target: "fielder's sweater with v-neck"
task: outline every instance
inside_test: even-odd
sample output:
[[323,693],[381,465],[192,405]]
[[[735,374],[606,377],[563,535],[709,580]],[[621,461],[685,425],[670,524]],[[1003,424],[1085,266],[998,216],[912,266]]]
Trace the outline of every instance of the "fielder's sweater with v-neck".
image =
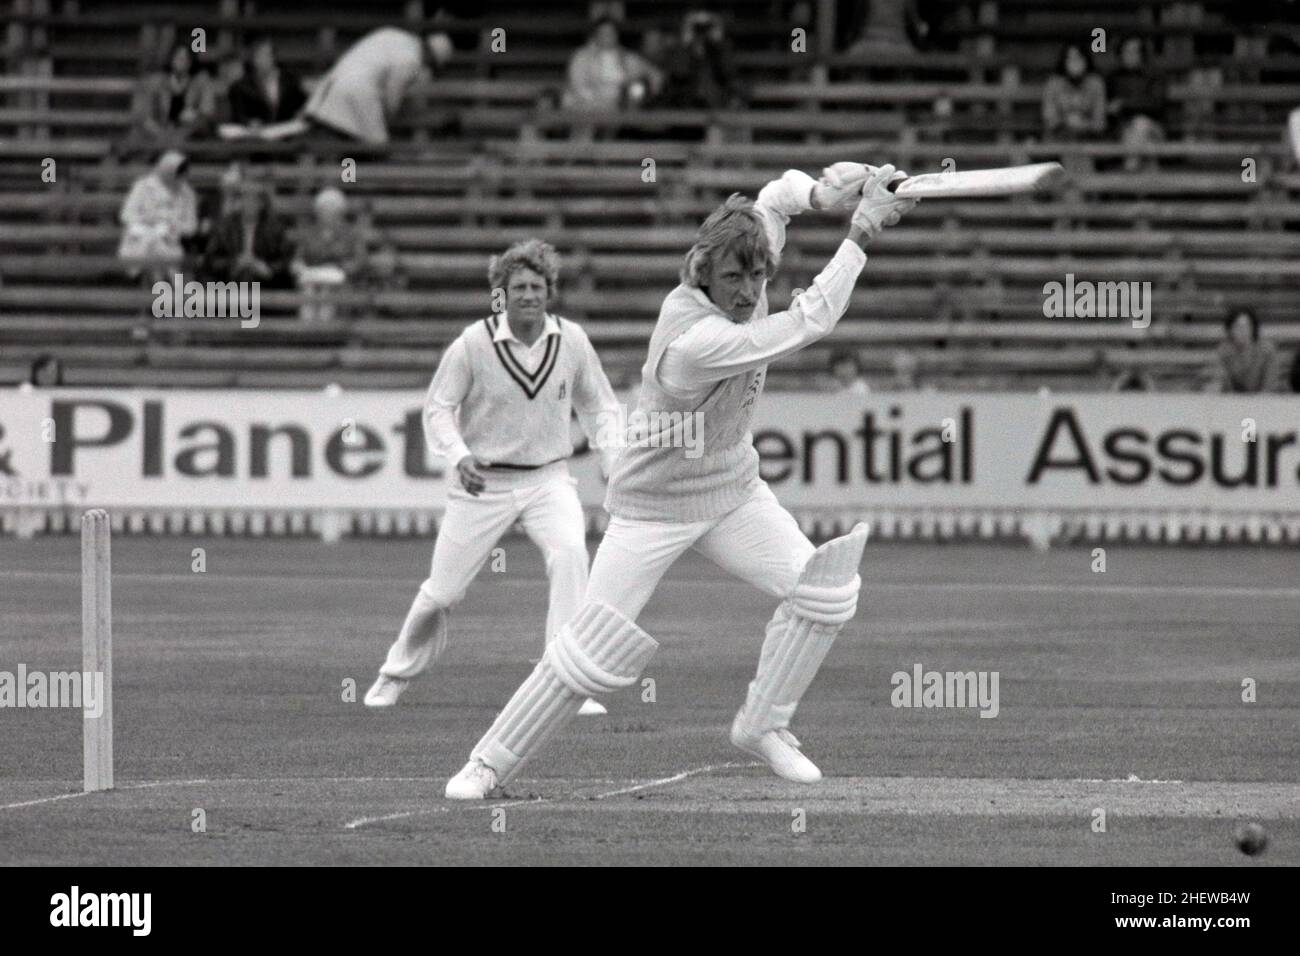
[[570,427],[571,413],[575,411],[590,440],[609,456],[616,452],[616,442],[597,441],[611,431],[598,422],[620,420],[617,399],[584,329],[569,320],[547,314],[542,334],[530,347],[515,337],[504,314],[495,314],[473,323],[447,348],[430,385],[424,415],[426,440],[430,449],[453,465],[468,453],[500,470],[534,469],[567,459],[573,452]]

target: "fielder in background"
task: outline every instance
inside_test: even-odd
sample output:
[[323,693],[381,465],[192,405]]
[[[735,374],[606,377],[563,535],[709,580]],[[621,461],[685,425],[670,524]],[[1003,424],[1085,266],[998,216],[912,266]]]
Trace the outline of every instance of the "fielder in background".
[[[582,327],[545,311],[556,292],[559,256],[549,244],[535,239],[515,244],[489,262],[488,277],[492,290],[505,290],[505,311],[473,323],[446,349],[431,384],[423,417],[428,448],[451,463],[446,509],[436,539],[430,575],[421,586],[399,634],[364,701],[370,707],[391,707],[411,680],[437,659],[447,644],[448,612],[457,604],[503,534],[517,521],[543,554],[550,585],[546,640],[577,612],[588,578],[584,512],[566,462],[573,453],[570,424],[572,411],[601,457],[602,472],[607,476],[618,447],[609,443],[609,422],[620,421],[617,400],[596,353]],[[588,700],[585,713],[605,713],[603,706]]]
[[[670,432],[634,436],[631,428],[611,476],[606,505],[612,519],[597,553],[583,606],[548,645],[543,658],[474,748],[468,763],[447,785],[446,796],[459,799],[483,798],[514,775],[528,758],[591,697],[634,684],[659,645],[634,622],[668,568],[691,548],[781,602],[766,629],[755,678],[731,728],[732,744],[763,759],[784,779],[812,784],[822,777],[788,729],[794,711],[842,627],[855,613],[866,525],[815,549],[761,478],[749,427],[769,364],[825,337],[844,314],[865,259],[864,245],[918,202],[887,190],[896,170],[842,162],[827,169],[819,182],[794,169],[762,188],[756,202],[734,194],[703,223],[681,269],[681,283],[665,298],[644,365],[636,419],[677,427],[683,415],[698,415],[704,446],[684,450]],[[765,283],[777,270],[789,218],[810,209],[853,210],[849,233],[827,266],[785,312],[769,315]]]

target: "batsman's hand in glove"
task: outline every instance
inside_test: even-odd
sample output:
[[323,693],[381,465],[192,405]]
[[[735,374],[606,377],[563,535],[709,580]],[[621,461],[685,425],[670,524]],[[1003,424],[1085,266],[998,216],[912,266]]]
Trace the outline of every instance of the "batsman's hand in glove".
[[[863,187],[868,178],[878,172],[878,167],[854,162],[839,162],[823,169],[821,177],[813,189],[813,205],[815,209],[853,211],[861,198]],[[908,175],[902,171],[895,171],[891,179],[903,179]]]
[[919,200],[898,197],[887,189],[888,184],[896,174],[894,167],[887,164],[874,171],[863,184],[861,198],[852,216],[849,238],[860,245],[878,236],[884,227],[896,224],[904,214],[916,206]]

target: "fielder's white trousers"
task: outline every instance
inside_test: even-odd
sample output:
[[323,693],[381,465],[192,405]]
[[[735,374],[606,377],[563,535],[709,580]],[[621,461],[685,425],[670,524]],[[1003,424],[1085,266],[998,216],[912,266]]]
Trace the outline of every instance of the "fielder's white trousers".
[[422,672],[444,649],[447,638],[447,612],[462,600],[469,585],[486,563],[498,541],[517,520],[543,554],[549,582],[549,603],[546,630],[547,640],[577,612],[588,578],[588,555],[585,542],[585,520],[574,480],[565,467],[550,467],[540,481],[502,490],[485,490],[474,498],[454,484],[449,489],[445,514],[435,542],[430,574],[423,584],[380,671],[385,676],[408,679]]
[[663,522],[612,517],[593,563],[585,599],[611,605],[630,620],[635,621],[669,567],[689,549],[693,549],[733,575],[782,601],[790,595],[814,548],[787,510],[782,507],[765,482],[758,480],[747,501],[721,517],[699,522]]

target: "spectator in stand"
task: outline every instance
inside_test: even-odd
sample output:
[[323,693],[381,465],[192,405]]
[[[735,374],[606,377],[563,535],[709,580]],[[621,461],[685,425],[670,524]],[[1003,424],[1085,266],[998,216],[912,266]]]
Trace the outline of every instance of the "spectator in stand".
[[1237,308],[1228,313],[1224,323],[1226,338],[1217,349],[1215,364],[1211,371],[1211,390],[1229,393],[1265,393],[1281,391],[1282,362],[1274,343],[1260,339],[1260,322],[1254,311],[1248,308]]
[[230,106],[232,122],[253,128],[286,121],[297,115],[307,101],[299,77],[277,64],[272,38],[259,34],[249,41],[250,57],[242,79],[230,89]]
[[917,390],[920,386],[919,371],[919,363],[913,354],[903,349],[898,349],[891,355],[891,364],[892,376],[885,388],[890,391],[910,391]]
[[846,396],[865,397],[869,394],[869,387],[858,354],[850,350],[837,350],[830,355],[830,369],[832,377],[831,389]]
[[[1142,38],[1134,36],[1125,39],[1120,47],[1120,67],[1110,78],[1110,101],[1107,108],[1114,118],[1120,141],[1127,146],[1142,146],[1165,141],[1165,133],[1162,122],[1167,102],[1166,82],[1163,76],[1150,68],[1150,49]],[[1125,157],[1124,168],[1126,172],[1136,172],[1147,164],[1144,157],[1132,154]]]
[[659,78],[658,90],[647,98],[645,105],[652,107],[667,107],[672,105],[667,98],[667,73],[671,66],[671,60],[676,55],[678,46],[676,36],[670,31],[657,27],[650,27],[643,33],[639,51],[640,55],[654,70]]
[[221,174],[219,181],[217,197],[217,205],[213,212],[212,224],[213,226],[230,213],[238,210],[245,177],[244,170],[238,161],[232,161]]
[[233,123],[232,93],[245,78],[246,66],[242,58],[236,52],[228,52],[218,59],[216,78],[213,82],[213,90],[215,106],[214,125],[218,129],[224,124]]
[[207,72],[199,69],[188,45],[182,43],[174,46],[162,68],[145,76],[137,86],[133,100],[134,137],[147,143],[175,145],[191,137],[208,135],[215,127],[217,112],[214,85]]
[[199,203],[198,229],[194,236],[185,244],[187,253],[193,251],[200,267],[201,278],[206,280],[218,278],[207,274],[207,265],[204,254],[213,231],[225,216],[237,209],[244,176],[242,167],[238,161],[232,161],[223,171],[219,179],[217,190],[200,196]]
[[406,287],[407,277],[402,273],[399,253],[395,243],[370,223],[364,223],[364,233],[366,237],[367,255],[365,266],[361,274],[358,284],[374,291],[386,291]]
[[1215,118],[1217,101],[1225,81],[1225,71],[1220,64],[1211,62],[1191,66],[1184,74],[1185,95],[1182,102],[1182,124],[1184,137],[1193,140],[1201,138],[1216,138],[1212,126]]
[[198,224],[196,195],[185,178],[188,163],[186,157],[176,149],[164,151],[150,171],[135,180],[121,208],[119,218],[124,230],[117,254],[133,279],[142,275],[151,283],[160,279],[169,279],[181,267],[184,257],[183,241],[196,233]]
[[32,364],[28,381],[29,386],[36,388],[43,388],[58,387],[64,385],[64,374],[62,362],[55,356],[47,352],[37,357]]
[[1300,107],[1298,107],[1289,114],[1287,130],[1287,139],[1297,167],[1300,167]]
[[696,108],[711,109],[740,105],[733,51],[720,17],[705,11],[691,11],[684,17],[680,39],[665,49],[659,62],[663,65],[663,79],[659,102],[668,107],[690,109]]
[[1047,80],[1042,93],[1042,116],[1045,134],[1064,139],[1087,139],[1097,137],[1104,133],[1106,125],[1106,94],[1104,82],[1101,77],[1092,67],[1088,55],[1081,46],[1070,44],[1063,49],[1056,73]]
[[591,0],[588,7],[588,19],[593,22],[603,19],[609,19],[620,22],[626,19],[625,5],[622,0]]
[[313,217],[303,224],[291,269],[303,294],[300,315],[305,321],[332,321],[337,315],[337,292],[351,283],[364,272],[367,264],[365,235],[359,224],[349,220],[346,197],[338,187],[328,187],[318,192],[313,203]]
[[450,37],[440,32],[422,37],[402,29],[384,26],[364,36],[343,54],[330,71],[319,81],[301,114],[306,121],[348,138],[381,145],[389,141],[389,124],[411,90],[421,78],[431,79],[451,58],[454,52]]
[[871,0],[865,5],[858,0],[838,4],[843,29],[840,35],[857,36],[846,51],[849,55],[867,58],[880,55],[909,56],[918,54],[913,38],[925,38],[929,33],[929,25],[920,14],[917,0]]
[[205,266],[208,273],[222,281],[258,281],[270,288],[291,288],[289,265],[295,253],[286,224],[274,211],[271,191],[251,176],[246,176],[241,183],[238,208],[224,215],[213,230],[206,249]]
[[1110,391],[1119,393],[1130,392],[1156,392],[1155,382],[1151,375],[1144,370],[1134,367],[1129,368],[1119,368],[1115,373],[1110,386]]
[[662,73],[666,72],[668,65],[668,59],[675,41],[667,31],[658,27],[650,27],[643,34],[639,54],[656,69]]
[[636,105],[657,93],[661,82],[661,74],[651,63],[638,54],[621,46],[618,27],[614,20],[605,17],[594,24],[587,43],[574,52],[568,65],[567,86],[563,95],[563,104],[566,109],[608,111]]

